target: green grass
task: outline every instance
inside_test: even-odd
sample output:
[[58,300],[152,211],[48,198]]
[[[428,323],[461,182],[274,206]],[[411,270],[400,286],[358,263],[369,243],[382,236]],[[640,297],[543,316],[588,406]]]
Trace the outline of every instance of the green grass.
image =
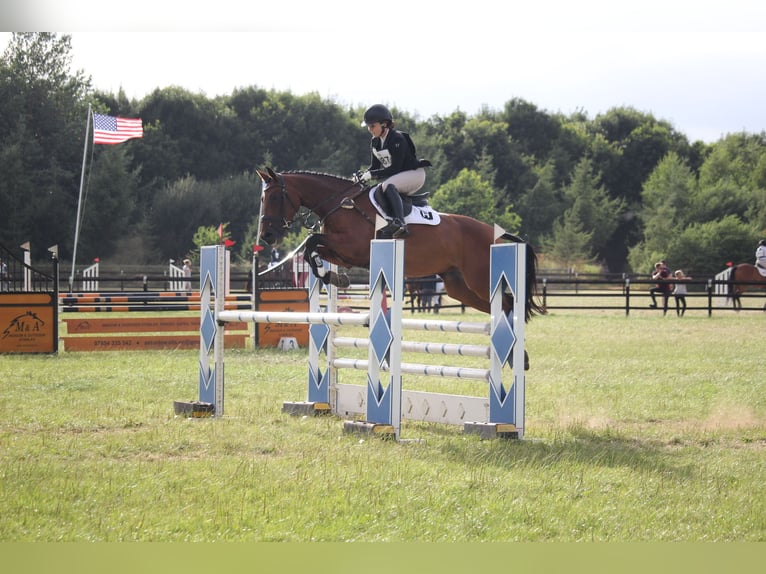
[[[701,541],[766,541],[766,505],[763,494],[766,463],[766,386],[762,352],[766,316],[757,313],[660,317],[655,313],[561,313],[534,319],[527,329],[527,345],[533,366],[527,374],[527,423],[524,441],[484,441],[443,425],[403,422],[401,443],[343,434],[341,419],[291,417],[281,413],[282,401],[306,400],[306,351],[226,351],[226,417],[195,421],[173,416],[172,401],[197,398],[197,352],[110,352],[0,357],[0,541]],[[405,377],[405,386],[485,396],[488,390],[481,383]],[[408,334],[407,339],[477,342],[463,335]],[[341,382],[363,382],[364,373],[342,371]],[[404,356],[407,362],[441,362],[440,357]],[[481,360],[462,358],[464,366],[481,366]],[[465,320],[487,320],[483,315],[464,315]]]

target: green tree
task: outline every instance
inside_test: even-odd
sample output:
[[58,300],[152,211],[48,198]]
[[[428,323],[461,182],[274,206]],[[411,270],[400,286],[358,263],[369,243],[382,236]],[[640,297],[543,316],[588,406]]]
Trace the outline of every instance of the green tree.
[[766,134],[758,135],[739,134],[730,135],[713,145],[700,170],[698,188],[690,203],[690,218],[694,221],[705,221],[717,219],[725,215],[736,215],[745,221],[754,206],[758,211],[759,199],[759,191],[766,187]]
[[519,199],[518,210],[523,223],[522,230],[528,236],[531,243],[538,244],[548,235],[552,232],[554,223],[560,216],[563,204],[561,193],[555,188],[554,179],[555,165],[551,160],[540,168],[534,168],[538,179],[534,186]]
[[583,229],[590,234],[590,251],[602,259],[606,256],[612,236],[618,225],[621,214],[624,208],[624,200],[616,198],[612,200],[600,180],[600,174],[594,173],[592,160],[584,157],[575,168],[570,185],[563,190],[564,197],[569,206],[568,210],[574,221],[579,221]]
[[640,215],[643,226],[643,236],[641,241],[630,249],[628,260],[632,269],[637,272],[641,272],[651,270],[655,262],[666,257],[677,236],[689,223],[689,205],[696,186],[696,179],[684,160],[674,152],[670,152],[657,166],[644,184],[642,192],[642,209]]
[[433,195],[431,203],[436,210],[469,216],[489,224],[497,224],[510,232],[518,232],[522,220],[513,210],[513,205],[506,205],[498,208],[494,192],[491,185],[482,179],[477,172],[463,168],[456,178],[441,186]]
[[184,178],[165,188],[158,193],[148,218],[150,231],[154,243],[163,257],[178,257],[192,248],[194,234],[198,228],[219,225],[215,222],[228,221],[230,237],[240,245],[245,241],[249,226],[258,213],[260,193],[260,180],[255,174],[247,174],[215,181],[199,181],[193,177]]
[[758,238],[757,231],[750,225],[742,221],[735,215],[727,215],[719,220],[692,224],[682,231],[670,247],[667,254],[667,259],[671,265],[701,275],[713,275],[724,269],[728,263],[752,262],[754,250]]
[[[231,238],[230,232],[228,229],[229,222],[223,222],[218,225],[206,226],[200,226],[194,233],[192,240],[194,247],[190,249],[187,255],[194,263],[199,264],[201,251],[201,247],[218,245]],[[221,235],[219,235],[219,225],[221,228]]]
[[552,232],[543,239],[543,247],[545,251],[546,258],[569,269],[577,269],[582,265],[593,261],[591,249],[592,239],[592,232],[584,231],[582,221],[579,219],[577,209],[568,209],[561,218],[554,222]]
[[542,160],[549,158],[561,135],[562,125],[560,118],[540,110],[532,103],[519,98],[514,98],[506,103],[500,117],[507,127],[507,133],[519,146],[522,154]]
[[113,254],[119,244],[126,242],[130,243],[133,232],[132,226],[138,177],[135,171],[130,171],[129,146],[100,146],[94,155],[94,159],[83,199],[78,253],[86,260],[97,256],[101,258]]
[[35,245],[59,244],[62,258],[68,256],[73,236],[87,114],[86,95],[91,85],[82,72],[71,73],[71,37],[47,33],[15,33],[0,60],[0,172],[3,176],[0,180],[0,240],[9,244],[29,240]]

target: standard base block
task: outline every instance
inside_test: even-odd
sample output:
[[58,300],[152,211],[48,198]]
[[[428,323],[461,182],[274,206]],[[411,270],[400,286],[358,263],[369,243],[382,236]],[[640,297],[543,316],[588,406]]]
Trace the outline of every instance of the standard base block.
[[506,423],[492,423],[468,422],[464,424],[463,432],[466,434],[474,434],[478,435],[483,439],[494,439],[498,438],[515,439],[519,439],[519,433],[515,425]]
[[185,416],[188,418],[203,418],[212,417],[215,413],[215,406],[211,403],[196,401],[174,401],[174,411],[176,415]]
[[282,412],[288,414],[295,416],[315,416],[331,413],[331,408],[329,403],[311,402],[283,402]]
[[391,425],[374,423],[363,421],[344,421],[343,429],[345,433],[351,433],[377,436],[383,438],[395,438],[395,428]]

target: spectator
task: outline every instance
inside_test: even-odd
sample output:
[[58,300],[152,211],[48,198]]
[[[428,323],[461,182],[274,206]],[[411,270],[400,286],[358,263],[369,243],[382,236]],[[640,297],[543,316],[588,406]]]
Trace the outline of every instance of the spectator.
[[191,279],[192,271],[191,262],[188,258],[183,260],[183,268],[182,268],[184,276],[187,279],[184,283],[184,291],[191,291]]
[[674,276],[676,281],[673,293],[675,299],[677,316],[682,317],[685,313],[687,306],[686,302],[687,288],[685,281],[689,281],[693,278],[685,275],[683,271],[679,269],[674,272]]
[[8,269],[7,265],[4,260],[0,257],[0,291],[9,291],[9,280]]
[[766,239],[759,240],[758,246],[755,253],[756,261],[755,265],[761,269],[766,269]]
[[668,306],[668,300],[671,293],[671,284],[666,281],[670,278],[670,272],[666,265],[665,266],[662,261],[655,264],[654,272],[651,278],[659,282],[655,286],[649,290],[652,301],[650,308],[657,308],[657,302],[655,297],[656,293],[662,294],[663,300],[663,315],[666,315]]
[[268,269],[275,267],[279,264],[280,259],[280,255],[279,251],[275,248],[271,250],[270,262],[268,265]]

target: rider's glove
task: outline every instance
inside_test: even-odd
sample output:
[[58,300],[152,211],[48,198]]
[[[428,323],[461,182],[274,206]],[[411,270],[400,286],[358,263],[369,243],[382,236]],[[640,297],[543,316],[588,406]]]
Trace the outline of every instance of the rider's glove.
[[361,171],[354,174],[353,178],[356,183],[364,183],[370,180],[371,179],[371,175],[370,171],[361,172]]

